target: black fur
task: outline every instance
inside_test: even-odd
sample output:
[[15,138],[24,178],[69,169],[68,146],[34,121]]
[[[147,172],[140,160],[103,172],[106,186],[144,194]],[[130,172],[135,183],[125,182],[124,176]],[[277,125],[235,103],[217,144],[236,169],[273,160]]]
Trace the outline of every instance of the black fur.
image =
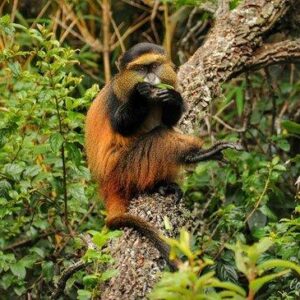
[[126,66],[129,63],[138,57],[144,54],[149,53],[156,53],[165,55],[165,51],[162,47],[155,44],[149,43],[139,43],[134,46],[124,53],[120,60],[120,69],[123,70]]
[[[149,109],[152,101],[160,101],[162,106],[162,122],[165,126],[170,127],[174,126],[179,120],[184,110],[184,103],[180,94],[174,90],[170,89],[159,89],[154,87],[148,83],[144,82],[137,84],[127,102],[122,104],[112,90],[108,106],[112,127],[115,130],[124,136],[129,136],[138,130],[149,113]],[[154,88],[156,91],[155,96],[152,95]]]
[[109,98],[108,108],[111,122],[113,129],[124,136],[128,136],[136,132],[139,128],[145,119],[149,112],[149,104],[145,95],[141,94],[140,89],[142,90],[144,83],[138,83],[134,89],[127,102],[121,103],[117,97],[111,89],[111,95]]
[[163,89],[159,91],[158,90],[157,95],[162,104],[163,111],[162,114],[162,121],[164,125],[169,126],[167,127],[173,126],[178,122],[184,111],[184,103],[180,93],[172,89]]
[[166,196],[172,194],[176,197],[175,198],[176,203],[179,203],[183,196],[183,192],[178,184],[174,182],[160,181],[162,182],[159,182],[148,192],[152,193],[157,192],[163,196]]

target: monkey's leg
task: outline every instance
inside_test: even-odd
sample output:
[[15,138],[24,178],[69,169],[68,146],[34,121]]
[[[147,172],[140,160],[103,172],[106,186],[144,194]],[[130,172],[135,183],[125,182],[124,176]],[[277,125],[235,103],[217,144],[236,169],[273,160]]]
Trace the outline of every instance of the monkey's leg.
[[177,183],[173,182],[161,181],[155,185],[153,189],[150,190],[150,192],[157,192],[163,196],[174,194],[175,198],[175,200],[177,203],[182,199],[183,195],[183,193],[181,189]]
[[216,144],[211,147],[207,149],[193,149],[189,150],[184,154],[183,154],[181,160],[182,158],[183,163],[187,164],[201,162],[201,161],[216,160],[222,160],[223,156],[222,151],[226,149],[233,149],[239,151],[243,150],[243,148],[241,144],[229,142],[217,142]]

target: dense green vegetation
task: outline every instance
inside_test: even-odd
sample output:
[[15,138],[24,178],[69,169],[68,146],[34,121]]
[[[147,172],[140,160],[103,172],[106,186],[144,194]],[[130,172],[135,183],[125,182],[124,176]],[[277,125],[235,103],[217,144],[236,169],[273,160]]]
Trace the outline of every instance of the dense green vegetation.
[[[107,270],[105,264],[111,260],[109,254],[87,248],[80,235],[88,231],[93,235],[93,241],[101,249],[108,239],[118,235],[104,230],[104,210],[86,165],[84,151],[84,116],[93,98],[105,81],[103,54],[92,46],[91,38],[97,40],[97,33],[101,25],[101,7],[88,1],[59,1],[46,7],[43,16],[36,17],[45,4],[42,0],[39,7],[20,7],[14,14],[10,2],[0,8],[0,293],[0,299],[14,299],[25,296],[35,299],[48,299],[56,281],[63,270],[83,256],[94,264],[78,272],[67,282],[66,293],[70,299],[91,299],[100,294],[99,283],[115,275],[114,270]],[[261,299],[297,299],[300,295],[300,228],[299,183],[300,157],[299,153],[300,125],[300,68],[296,65],[277,66],[240,77],[223,86],[223,97],[217,100],[209,110],[206,121],[199,125],[200,132],[208,146],[216,139],[241,140],[247,151],[239,153],[226,150],[226,162],[219,168],[214,161],[198,165],[194,172],[189,172],[183,184],[186,202],[197,218],[193,232],[182,231],[179,240],[169,240],[174,255],[184,262],[177,274],[166,273],[149,298],[155,299],[244,299],[248,294],[248,299]],[[182,12],[182,18],[172,36],[173,42],[170,52],[176,62],[183,62],[200,45],[211,24],[212,16],[209,12],[200,10],[191,15],[192,7],[182,7],[187,1],[177,1],[175,6],[168,5],[169,15]],[[128,47],[138,41],[138,33],[144,33],[140,40],[149,39],[169,45],[167,37],[157,32],[170,33],[165,25],[163,9],[157,11],[157,27],[155,33],[148,20],[138,27],[134,37],[130,35],[121,44],[115,32],[111,37],[115,44],[110,53],[110,73],[115,71],[115,62],[123,47]],[[116,24],[124,23],[121,33],[126,32],[140,12],[138,8],[119,1],[111,6]],[[79,20],[75,28],[69,30],[54,19],[55,14],[62,13],[65,4]],[[186,38],[185,26],[192,28],[199,20],[203,23],[200,31]],[[151,8],[139,2],[144,9],[143,16],[137,22],[141,22],[151,14]],[[90,28],[88,35],[84,28]],[[233,7],[239,2],[232,1]],[[75,16],[68,12],[71,19]]]

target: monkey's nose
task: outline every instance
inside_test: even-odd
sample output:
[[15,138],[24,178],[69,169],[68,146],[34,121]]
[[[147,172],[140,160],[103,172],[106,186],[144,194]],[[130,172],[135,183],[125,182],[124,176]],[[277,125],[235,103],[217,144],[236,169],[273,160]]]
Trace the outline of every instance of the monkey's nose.
[[153,85],[156,85],[162,82],[161,81],[160,79],[156,74],[152,73],[148,73],[144,79],[144,81],[149,83]]

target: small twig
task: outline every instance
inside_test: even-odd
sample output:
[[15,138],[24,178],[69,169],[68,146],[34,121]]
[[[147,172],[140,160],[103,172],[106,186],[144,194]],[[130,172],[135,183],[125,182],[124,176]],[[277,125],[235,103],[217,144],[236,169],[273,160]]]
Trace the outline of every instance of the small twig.
[[171,56],[171,40],[170,23],[169,19],[168,4],[166,3],[164,3],[164,18],[165,30],[164,45],[167,53],[170,58]]
[[64,271],[61,276],[59,280],[56,288],[51,295],[50,299],[53,300],[55,300],[59,298],[60,296],[64,291],[67,280],[75,273],[87,266],[89,263],[82,260],[80,260],[70,266],[66,269]]
[[34,28],[38,21],[44,14],[50,5],[51,3],[51,1],[48,1],[44,6],[38,15],[35,19],[30,28],[30,29]]
[[126,50],[126,48],[122,40],[121,36],[120,31],[114,20],[114,19],[111,15],[111,22],[114,29],[116,35],[120,44],[120,46],[123,54]]
[[[267,191],[269,187],[270,182],[270,178],[272,170],[272,168],[269,169],[268,177],[263,190],[261,194],[256,202],[254,207],[251,211],[246,217],[244,221],[245,225],[251,217],[258,208],[263,199],[263,198]],[[214,260],[216,260],[222,252],[224,250],[225,246],[229,239],[229,236],[227,239],[222,245],[218,251],[214,258]],[[236,229],[231,236],[235,236],[239,231],[239,229]]]
[[215,115],[210,116],[215,120],[221,124],[226,128],[232,131],[241,133],[245,132],[246,128],[247,127],[242,126],[244,127],[239,128],[235,128],[231,126],[222,120],[222,119]]
[[147,8],[149,7],[142,6],[141,4],[137,3],[137,1],[123,0],[121,1],[127,4],[140,9],[144,11],[148,12],[151,10]]
[[15,249],[15,248],[27,246],[34,243],[36,241],[44,238],[57,232],[54,230],[51,231],[37,235],[36,237],[25,239],[17,241],[14,243],[3,248],[2,250],[5,251]]
[[[62,167],[63,175],[63,187],[64,207],[64,214],[65,224],[68,229],[69,229],[68,215],[68,203],[67,205],[68,200],[67,181],[67,171],[66,167],[65,148],[64,143],[63,143],[60,150],[61,152]],[[62,136],[65,143],[65,138],[64,136],[62,120],[59,105],[59,100],[55,95],[54,97],[57,114],[59,128],[59,132]],[[51,82],[53,88],[54,86],[54,85],[51,78]]]
[[127,29],[123,35],[122,34],[121,40],[119,40],[112,45],[111,46],[111,51],[112,51],[117,47],[119,46],[121,41],[123,42],[126,38],[142,26],[150,20],[150,16],[144,18],[143,19],[131,27]]
[[153,31],[154,36],[155,40],[156,43],[160,44],[160,39],[156,29],[155,22],[154,23],[156,16],[157,12],[160,2],[159,0],[155,0],[151,14],[151,19],[150,17],[151,23],[150,21],[152,31]]
[[64,43],[63,42],[67,36],[68,36],[72,29],[76,24],[76,20],[73,20],[68,27],[63,33],[59,40],[60,43]]
[[270,177],[272,172],[272,168],[269,169],[268,177],[263,190],[261,194],[256,202],[254,207],[250,213],[249,213],[245,219],[244,223],[247,223],[248,221],[256,210],[257,210],[261,202],[269,187],[270,183]]
[[15,17],[18,5],[18,0],[14,0],[13,3],[13,5],[11,15],[11,21],[13,24]]
[[271,131],[271,135],[273,135],[275,131],[276,111],[277,113],[276,106],[276,95],[274,91],[275,89],[275,87],[273,83],[271,75],[267,66],[264,70],[265,71],[267,86],[268,84],[269,94],[272,101],[272,114]]
[[111,15],[110,8],[110,0],[103,0],[102,5],[102,18],[103,38],[103,58],[104,68],[105,82],[107,83],[109,82],[111,78],[110,61],[110,13]]

